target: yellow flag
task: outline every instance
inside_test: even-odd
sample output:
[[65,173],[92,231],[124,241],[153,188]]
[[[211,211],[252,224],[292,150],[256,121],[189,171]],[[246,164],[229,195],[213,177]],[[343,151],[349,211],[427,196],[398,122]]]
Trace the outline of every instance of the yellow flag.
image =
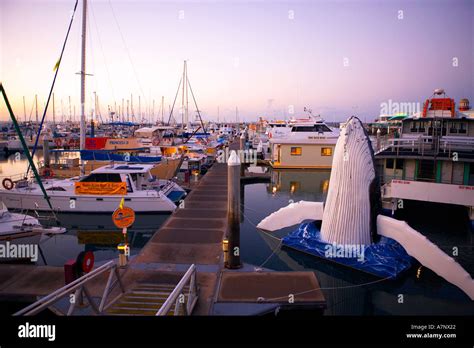
[[55,65],[53,71],[55,71],[59,68],[60,60],[59,58]]
[[124,205],[124,197],[122,197],[119,207],[121,209],[123,209]]

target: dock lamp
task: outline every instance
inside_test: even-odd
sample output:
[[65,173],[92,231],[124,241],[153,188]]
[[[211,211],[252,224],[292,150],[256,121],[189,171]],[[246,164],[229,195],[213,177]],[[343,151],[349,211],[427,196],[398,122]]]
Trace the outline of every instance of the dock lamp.
[[227,266],[229,262],[229,240],[227,239],[223,239],[222,244],[223,251],[224,255],[224,264],[227,268]]
[[125,267],[127,264],[129,253],[129,248],[128,243],[122,243],[118,244],[117,248],[119,252],[119,267]]

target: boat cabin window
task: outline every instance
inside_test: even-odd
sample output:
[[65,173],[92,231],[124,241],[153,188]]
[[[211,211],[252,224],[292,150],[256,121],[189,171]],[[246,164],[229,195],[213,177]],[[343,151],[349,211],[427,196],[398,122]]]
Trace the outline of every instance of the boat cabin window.
[[302,154],[302,147],[291,147],[291,153],[290,151],[291,156],[301,156]]
[[321,156],[332,156],[332,148],[328,147],[325,147],[321,148]]
[[84,182],[122,182],[120,175],[121,174],[111,173],[93,173],[81,180],[79,181]]
[[459,123],[459,128],[458,133],[461,134],[466,134],[467,132],[467,124],[463,122],[461,123]]
[[315,132],[320,133],[327,132],[331,132],[331,130],[326,125],[322,124],[315,124],[317,125],[309,126],[296,126],[292,127],[291,131],[294,132]]

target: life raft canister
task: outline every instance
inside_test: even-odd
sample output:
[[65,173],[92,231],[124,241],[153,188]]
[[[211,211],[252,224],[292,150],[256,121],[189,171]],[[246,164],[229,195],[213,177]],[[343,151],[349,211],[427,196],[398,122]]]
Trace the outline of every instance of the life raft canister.
[[2,186],[7,190],[11,190],[12,189],[14,185],[13,181],[9,178],[4,178],[2,182]]

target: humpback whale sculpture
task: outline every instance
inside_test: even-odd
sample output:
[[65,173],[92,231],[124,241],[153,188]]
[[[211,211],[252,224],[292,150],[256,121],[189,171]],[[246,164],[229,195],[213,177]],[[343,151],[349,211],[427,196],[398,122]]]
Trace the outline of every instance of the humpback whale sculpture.
[[[313,223],[302,223],[298,229],[282,239],[283,245],[383,277],[393,278],[411,266],[411,256],[422,264],[461,289],[474,300],[474,280],[457,262],[432,243],[424,236],[410,227],[403,221],[380,215],[380,193],[375,171],[373,151],[367,134],[360,120],[353,116],[343,125],[335,150],[327,200],[323,208],[322,202],[303,202],[293,203],[268,216],[256,226],[261,229],[272,231],[300,223],[304,220],[322,220],[320,232]],[[352,247],[353,254],[344,253],[346,246]],[[328,255],[328,251],[336,251]]]

